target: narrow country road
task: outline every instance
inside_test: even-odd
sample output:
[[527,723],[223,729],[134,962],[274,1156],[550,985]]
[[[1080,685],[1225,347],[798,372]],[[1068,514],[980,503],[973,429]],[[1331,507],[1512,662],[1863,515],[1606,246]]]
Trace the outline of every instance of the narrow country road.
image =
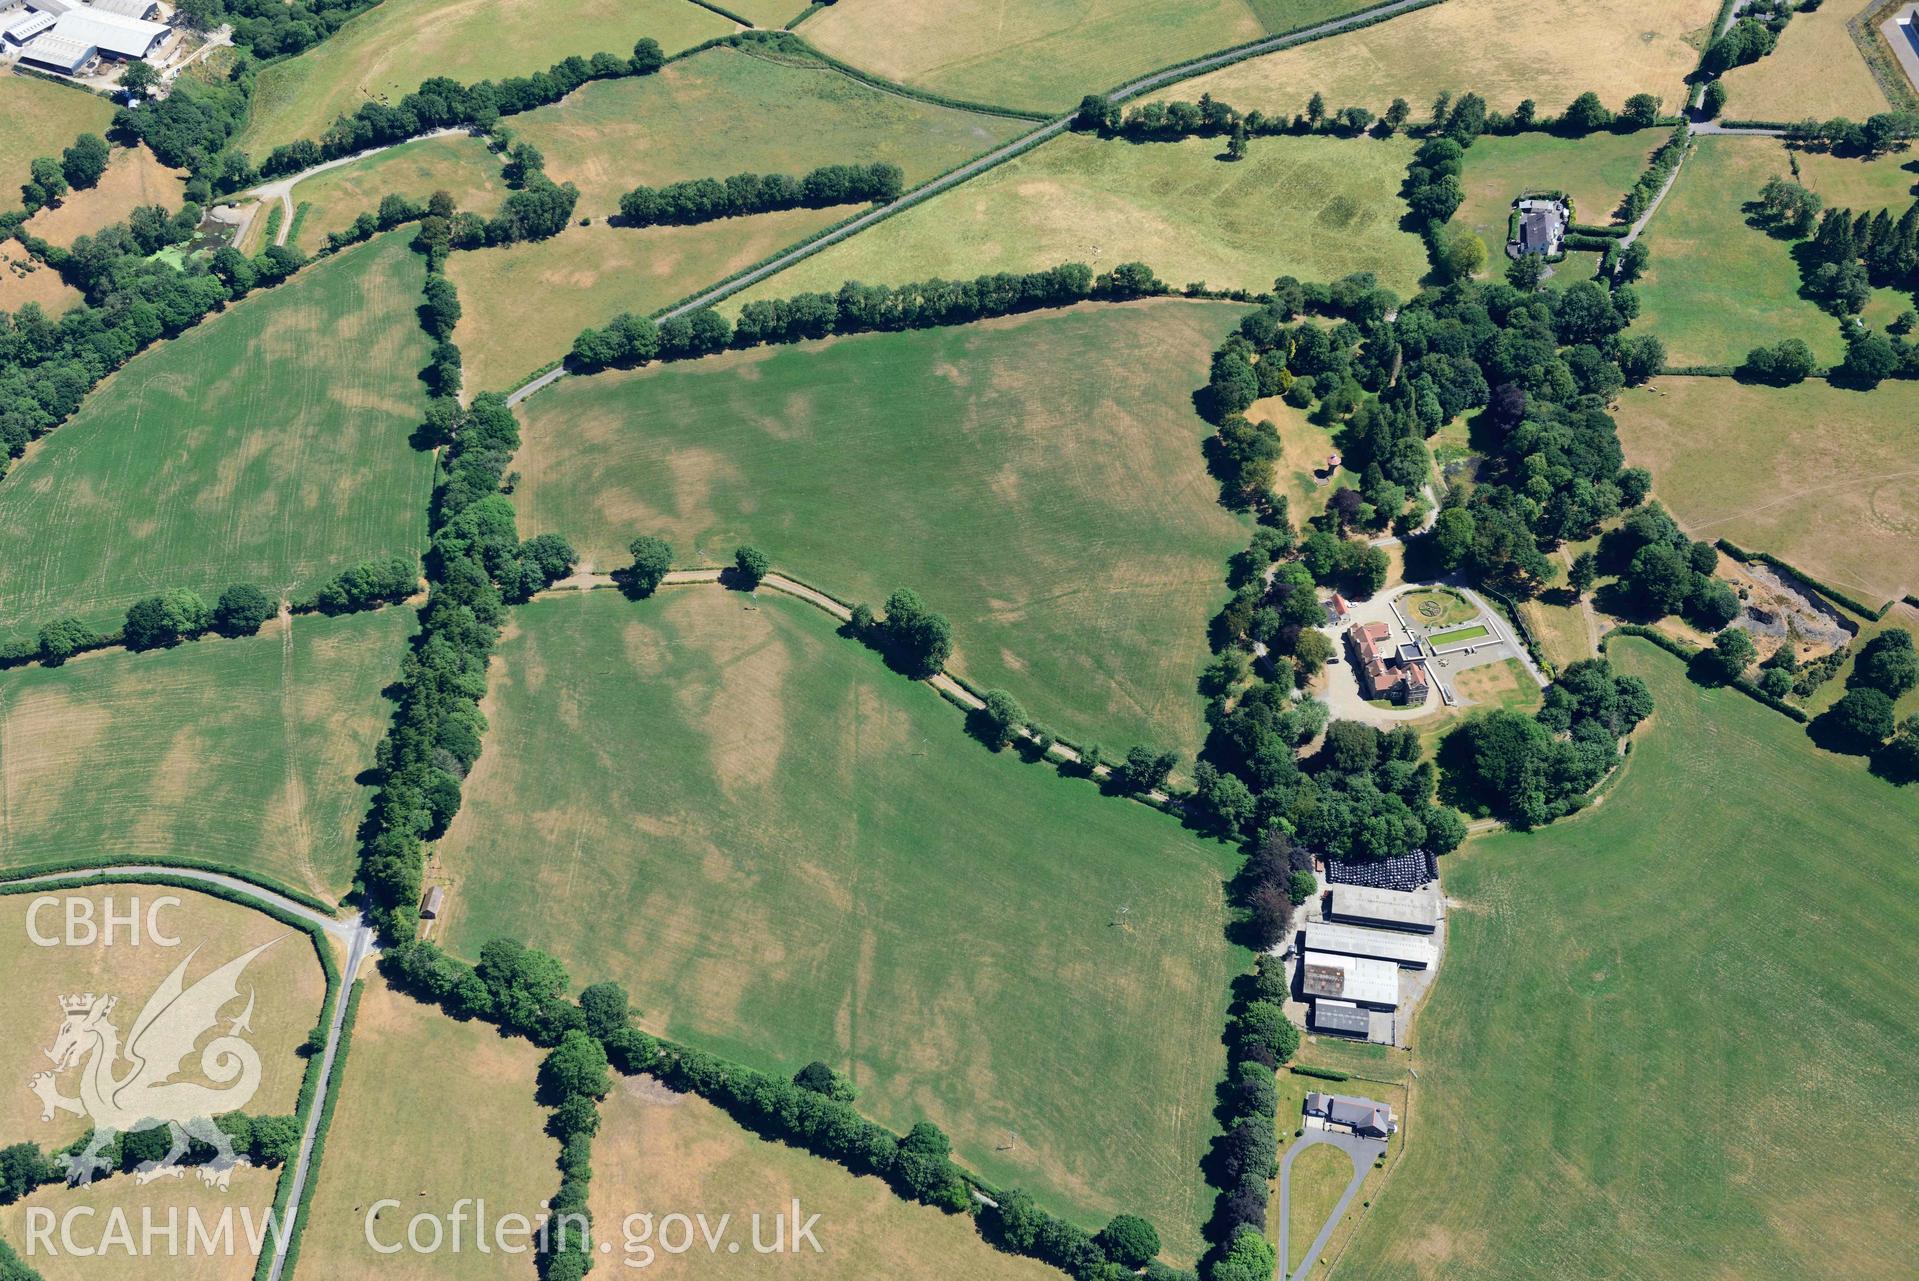
[[[353,163],[409,143],[445,136],[471,133],[469,129],[448,127],[435,130],[395,143],[372,148],[320,163],[298,173],[236,193],[231,199],[250,197],[260,202],[254,216],[271,201],[278,200],[283,208],[283,218],[273,243],[283,245],[287,242],[295,212],[290,192],[300,183],[318,174]],[[251,229],[250,219],[235,237],[236,244]]]
[[[330,938],[347,945],[348,953],[320,1061],[315,1090],[292,1169],[287,1213],[297,1215],[302,1193],[311,1173],[312,1150],[333,1081],[339,1043],[353,980],[361,964],[377,950],[373,931],[362,916],[347,920],[325,915],[305,905],[239,877],[196,868],[174,867],[161,864],[116,864],[22,877],[5,881],[9,885],[57,884],[79,878],[154,875],[159,874],[240,892],[322,929]],[[266,1281],[282,1281],[294,1221],[290,1220],[270,1237],[274,1254]]]
[[[706,308],[898,213],[950,189],[1063,133],[1073,120],[1070,112],[907,192],[888,205],[877,207],[819,238],[796,247],[743,274],[708,289],[662,314],[666,319]],[[1314,41],[1428,4],[1431,0],[1396,0],[1392,3],[1366,9],[1289,34],[1280,35],[1146,75],[1113,89],[1107,96],[1118,103],[1236,61]],[[516,405],[568,374],[561,365],[508,395],[508,405]]]

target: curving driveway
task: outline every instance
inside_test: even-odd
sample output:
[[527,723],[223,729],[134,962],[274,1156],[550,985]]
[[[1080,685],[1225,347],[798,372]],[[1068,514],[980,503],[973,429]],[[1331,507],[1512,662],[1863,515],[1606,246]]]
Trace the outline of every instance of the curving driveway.
[[[320,1061],[315,1093],[308,1112],[291,1173],[288,1213],[297,1216],[303,1191],[312,1171],[312,1151],[333,1082],[338,1048],[354,977],[362,963],[378,950],[374,932],[361,915],[348,920],[332,917],[237,876],[197,869],[156,864],[109,865],[7,879],[7,885],[57,884],[77,877],[163,875],[240,892],[316,926],[349,949]],[[287,1230],[269,1234],[274,1255],[265,1281],[282,1281],[293,1220],[289,1220]]]
[[[1385,1154],[1388,1145],[1382,1140],[1365,1138],[1341,1131],[1308,1129],[1288,1150],[1281,1164],[1278,1216],[1278,1252],[1280,1281],[1306,1274],[1314,1265],[1363,1181],[1372,1163]],[[1353,1164],[1353,1174],[1337,1203],[1315,1237],[1298,1268],[1289,1272],[1285,1266],[1289,1253],[1290,1207],[1290,1173],[1294,1161],[1303,1150],[1328,1143],[1347,1153]]]

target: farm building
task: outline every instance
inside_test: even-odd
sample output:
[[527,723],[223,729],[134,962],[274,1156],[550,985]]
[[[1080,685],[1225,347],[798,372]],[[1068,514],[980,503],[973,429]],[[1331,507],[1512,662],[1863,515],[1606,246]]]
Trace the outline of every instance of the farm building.
[[55,19],[52,15],[20,9],[11,12],[0,18],[0,34],[9,45],[20,46],[53,27]]
[[1438,901],[1435,895],[1363,886],[1339,886],[1330,893],[1331,902],[1326,914],[1327,920],[1363,926],[1430,934],[1436,932],[1438,917]]
[[1312,1030],[1365,1038],[1370,1034],[1372,1012],[1347,1001],[1323,997],[1312,1002]]
[[419,915],[424,920],[437,919],[443,910],[445,899],[445,887],[435,885],[428,890],[420,908]]
[[162,24],[94,9],[76,8],[58,16],[52,34],[67,40],[96,47],[101,56],[124,60],[145,58],[154,52],[171,34],[171,29]]
[[1328,1095],[1316,1092],[1308,1095],[1303,1106],[1305,1115],[1323,1120],[1330,1124],[1350,1129],[1353,1133],[1368,1137],[1386,1138],[1397,1129],[1390,1108],[1374,1100],[1351,1096]]
[[22,50],[19,60],[34,66],[68,75],[75,74],[92,62],[98,54],[97,47],[61,35],[57,30],[47,30],[30,41]]
[[77,0],[27,0],[28,8],[56,17],[62,15],[78,7]]
[[1307,951],[1366,958],[1410,969],[1427,969],[1434,963],[1435,955],[1432,943],[1423,937],[1395,930],[1370,929],[1353,925],[1308,921],[1305,926],[1305,947]]
[[135,20],[156,20],[161,10],[156,0],[90,0],[89,6],[94,12],[105,13]]
[[1304,995],[1317,999],[1328,997],[1348,1001],[1360,1006],[1385,1010],[1397,1009],[1398,1002],[1398,967],[1389,961],[1307,950],[1304,955],[1302,965]]

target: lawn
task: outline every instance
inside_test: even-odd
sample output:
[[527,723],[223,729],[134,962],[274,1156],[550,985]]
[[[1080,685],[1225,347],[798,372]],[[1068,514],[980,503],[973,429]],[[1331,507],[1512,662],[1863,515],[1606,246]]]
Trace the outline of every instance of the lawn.
[[[364,989],[302,1246],[306,1275],[322,1277],[379,1276],[390,1281],[485,1281],[535,1276],[531,1255],[475,1250],[472,1202],[467,1200],[464,1248],[454,1251],[450,1232],[439,1252],[376,1253],[369,1239],[405,1246],[408,1221],[422,1213],[447,1221],[464,1199],[482,1200],[489,1224],[515,1214],[535,1218],[559,1187],[558,1144],[543,1132],[550,1113],[536,1101],[536,1079],[543,1052],[526,1040],[505,1038],[484,1022],[458,1022],[373,978]],[[375,1215],[374,1201],[399,1201]]]
[[[1298,1266],[1353,1176],[1352,1159],[1339,1148],[1323,1143],[1305,1149],[1294,1161],[1289,1177],[1289,1207],[1288,1256],[1285,1265],[1288,1269]],[[1275,1179],[1268,1219],[1277,1220],[1279,1181]],[[1277,1244],[1279,1235],[1277,1222],[1270,1222],[1269,1236]],[[1282,1116],[1280,1122],[1283,1127],[1297,1118]],[[1329,1088],[1364,1089],[1360,1087],[1343,1086]]]
[[104,134],[112,118],[115,106],[106,100],[78,89],[24,76],[0,74],[0,208],[18,209],[20,198],[19,186],[29,179],[31,160],[45,156],[58,157],[83,131]]
[[603,325],[621,311],[650,314],[763,259],[846,217],[846,209],[798,209],[688,226],[665,226],[640,229],[616,227],[601,219],[586,227],[572,226],[550,239],[451,255],[446,269],[459,294],[463,313],[454,338],[462,348],[466,386],[472,391],[504,389],[531,372],[564,356],[582,328]]
[[667,537],[681,565],[724,564],[741,541],[761,545],[777,566],[841,599],[879,604],[896,586],[910,585],[952,620],[957,648],[953,667],[984,687],[1004,687],[1059,733],[1123,748],[1147,740],[1192,754],[1203,731],[1195,680],[1208,659],[1205,628],[1224,598],[1224,559],[1245,544],[1247,526],[1221,509],[1200,449],[1208,428],[1191,410],[1189,389],[1203,384],[1208,356],[1242,312],[1236,305],[1175,302],[1084,308],[958,328],[859,337],[742,353],[633,373],[566,380],[526,403],[516,499],[526,533],[562,533],[602,572],[627,561],[626,544],[643,532]]
[[500,160],[480,137],[443,136],[407,143],[303,181],[291,193],[294,203],[311,205],[299,228],[299,246],[308,252],[325,245],[328,232],[345,230],[361,213],[376,211],[384,195],[399,194],[422,204],[438,190],[448,191],[458,209],[491,217],[507,195]]
[[260,160],[276,146],[302,138],[318,138],[340,115],[352,113],[366,100],[396,102],[430,77],[447,76],[465,83],[538,73],[567,57],[606,51],[627,56],[638,38],[650,36],[669,54],[737,30],[736,24],[687,0],[388,0],[349,21],[327,40],[295,57],[267,66],[260,74],[250,119],[233,145]]
[[[281,1171],[246,1167],[234,1170],[227,1193],[207,1188],[190,1172],[181,1178],[140,1186],[129,1176],[117,1176],[83,1192],[52,1184],[0,1210],[0,1234],[43,1281],[123,1281],[134,1275],[142,1281],[251,1281],[258,1261],[247,1235],[248,1224],[262,1231]],[[27,1230],[30,1211],[43,1209],[62,1217],[75,1208],[82,1212],[70,1219],[74,1247],[96,1251],[87,1257],[69,1252],[61,1245],[57,1216],[50,1244],[29,1251]],[[232,1210],[233,1240],[188,1251],[192,1213],[213,1233],[227,1210]],[[170,1221],[178,1224],[179,1248],[169,1253],[164,1234]],[[156,1233],[151,1251],[140,1250],[145,1223],[151,1223]],[[109,1236],[116,1223],[125,1223],[130,1235]]]
[[1858,120],[1892,109],[1846,27],[1867,5],[1865,0],[1844,0],[1793,14],[1773,52],[1753,63],[1730,70],[1723,78],[1728,93],[1726,118],[1795,121],[1810,117],[1825,120],[1839,115]]
[[1860,1279],[1906,1277],[1919,1238],[1909,1209],[1919,1197],[1909,1138],[1919,1120],[1909,1082],[1919,1031],[1910,978],[1919,963],[1919,868],[1910,857],[1919,793],[1873,780],[1859,761],[1816,752],[1797,725],[1731,689],[1705,690],[1688,683],[1681,663],[1643,642],[1618,638],[1610,648],[1619,669],[1649,682],[1657,709],[1603,805],[1538,833],[1487,835],[1447,859],[1443,874],[1451,908],[1445,973],[1416,1023],[1418,1132],[1342,1263],[1363,1278],[1661,1277],[1673,1281],[1841,1276]]
[[1581,92],[1594,91],[1615,110],[1633,93],[1651,92],[1676,111],[1686,94],[1685,79],[1698,64],[1698,47],[1718,8],[1714,0],[1559,0],[1533,20],[1516,20],[1510,0],[1450,0],[1367,28],[1242,62],[1159,91],[1154,98],[1192,101],[1207,92],[1239,109],[1289,114],[1303,111],[1312,93],[1322,92],[1331,108],[1360,104],[1381,113],[1395,97],[1404,96],[1422,121],[1438,93],[1479,93],[1492,109],[1509,111],[1524,99],[1534,99],[1542,113],[1555,114]]
[[354,833],[372,794],[354,779],[369,766],[390,714],[378,691],[397,673],[413,620],[411,610],[394,609],[348,618],[296,617],[290,641],[281,622],[246,640],[206,640],[147,655],[113,651],[77,658],[62,668],[21,668],[0,681],[0,821],[0,865],[13,869],[84,856],[161,860],[176,853],[287,881],[326,897],[344,894],[353,876],[357,849]]
[[554,181],[573,181],[582,191],[579,213],[599,217],[616,212],[620,195],[636,186],[745,172],[799,174],[822,164],[885,161],[900,165],[912,186],[1033,127],[1030,122],[951,109],[875,89],[818,61],[767,57],[722,47],[668,66],[659,75],[593,83],[558,103],[514,118],[514,134],[540,148]]
[[1023,109],[1053,111],[1074,107],[1083,94],[1107,90],[1150,70],[1364,8],[1366,0],[1035,0],[1011,9],[996,0],[960,0],[942,5],[920,0],[842,0],[802,26],[800,33],[826,51],[865,70],[945,95]]
[[1844,356],[1838,321],[1800,294],[1801,279],[1788,242],[1753,225],[1746,210],[1770,176],[1789,177],[1784,149],[1773,139],[1708,136],[1698,138],[1673,187],[1647,227],[1645,237],[1652,264],[1639,288],[1643,308],[1634,332],[1652,332],[1666,344],[1669,365],[1737,365],[1752,347],[1797,337],[1808,343],[1821,363],[1835,363]]
[[1070,133],[842,242],[739,295],[735,302],[837,287],[847,279],[893,284],[933,277],[964,278],[991,271],[1027,271],[1079,260],[1101,271],[1128,260],[1143,260],[1174,287],[1200,280],[1216,288],[1267,289],[1280,274],[1318,282],[1365,270],[1404,297],[1414,293],[1428,261],[1420,239],[1400,226],[1406,207],[1398,194],[1411,153],[1411,141],[1288,137],[1254,139],[1243,162],[1223,161],[1217,138],[1137,145]]
[[[1629,133],[1599,133],[1577,140],[1539,132],[1479,138],[1468,151],[1462,180],[1467,196],[1451,222],[1480,236],[1489,250],[1487,275],[1503,275],[1508,260],[1505,254],[1512,204],[1525,190],[1560,189],[1572,195],[1576,221],[1599,224],[1611,223],[1614,211],[1642,174],[1652,153],[1665,141],[1669,131],[1657,128]],[[1556,269],[1555,276],[1571,280],[1592,278],[1597,266],[1597,255],[1577,254]]]
[[94,188],[69,192],[58,207],[41,210],[25,223],[24,231],[63,247],[69,247],[78,236],[94,234],[111,223],[124,221],[137,205],[160,205],[172,213],[183,205],[187,171],[165,167],[145,146],[130,148],[113,147],[108,168]]
[[[174,887],[126,884],[54,892],[42,890],[0,896],[0,938],[4,938],[6,983],[0,986],[0,1024],[11,1032],[0,1048],[0,1072],[10,1087],[0,1091],[0,1133],[8,1142],[33,1141],[50,1151],[80,1137],[88,1129],[88,1119],[63,1112],[42,1122],[40,1100],[24,1086],[31,1076],[52,1067],[44,1052],[54,1044],[62,1022],[61,997],[77,993],[112,995],[119,1001],[113,1021],[123,1037],[129,1035],[141,1007],[172,970],[193,955],[184,980],[189,984],[255,947],[273,943],[245,969],[240,991],[256,993],[249,1041],[261,1058],[260,1087],[243,1108],[256,1115],[293,1113],[307,1061],[295,1053],[320,1016],[326,981],[309,937],[272,918],[224,900]],[[35,945],[28,924],[43,937],[66,939],[67,900],[89,901],[94,925],[104,928],[109,909],[118,919],[138,911],[142,933],[133,940],[122,923],[111,945]],[[178,1078],[213,1088],[231,1084],[206,1075],[199,1054],[188,1054]],[[179,940],[171,947],[144,932],[149,915],[163,935]],[[76,1094],[78,1073],[60,1077],[62,1093]],[[32,905],[46,897],[55,903],[35,912]],[[243,1008],[238,1000],[225,1012],[230,1019]],[[178,905],[155,906],[168,896]]]
[[1460,593],[1444,588],[1435,588],[1408,593],[1397,601],[1400,611],[1421,627],[1446,626],[1471,621],[1479,616],[1480,609]]
[[[662,1276],[714,1281],[789,1275],[815,1281],[866,1281],[870,1278],[966,1277],[987,1281],[1055,1281],[1060,1274],[1047,1265],[999,1251],[982,1241],[971,1220],[903,1200],[877,1177],[856,1175],[802,1150],[755,1138],[717,1107],[696,1096],[674,1094],[649,1077],[622,1078],[600,1108],[602,1121],[594,1143],[591,1206],[598,1235],[612,1244],[612,1258],[625,1267],[658,1267]],[[721,1245],[711,1253],[702,1242],[685,1256],[661,1251],[658,1222],[665,1214],[703,1211],[714,1224],[725,1214],[733,1217],[724,1241],[741,1246],[736,1254]],[[752,1221],[759,1217],[762,1244],[774,1240],[776,1215],[788,1215],[796,1198],[804,1220],[818,1214],[818,1255],[803,1243],[775,1259],[751,1252]],[[633,1216],[652,1215],[651,1225]]]
[[1919,480],[1909,447],[1910,426],[1919,414],[1919,386],[1891,381],[1866,394],[1812,381],[1788,389],[1743,385],[1728,379],[1665,378],[1622,395],[1616,418],[1629,461],[1651,469],[1658,495],[1695,538],[1724,537],[1744,548],[1769,552],[1847,591],[1878,602],[1919,588]]
[[1436,647],[1451,646],[1478,639],[1489,634],[1486,626],[1476,625],[1429,636],[1429,642]]
[[296,593],[369,556],[418,553],[422,546],[432,458],[408,444],[427,400],[419,377],[431,345],[415,318],[425,271],[401,232],[321,263],[134,359],[90,395],[73,419],[30,449],[0,484],[0,540],[14,549],[0,566],[0,633],[31,639],[43,623],[69,613],[101,627],[115,626],[133,600],[175,587],[194,588],[210,601],[236,580]]
[[1887,209],[1895,220],[1914,202],[1915,187],[1919,185],[1919,154],[1909,147],[1868,160],[1854,157],[1836,157],[1827,152],[1799,151],[1792,153],[1800,170],[1799,182],[1820,195],[1826,207],[1846,208],[1855,211]]
[[1225,941],[1227,849],[1192,838],[1173,819],[972,741],[958,712],[931,690],[892,673],[812,606],[765,592],[756,600],[703,585],[672,589],[637,605],[613,590],[549,597],[518,610],[490,670],[488,748],[466,785],[466,803],[439,848],[434,874],[450,882],[447,944],[469,958],[490,938],[508,933],[563,956],[578,983],[617,978],[634,993],[647,1028],[778,1073],[820,1057],[854,1078],[865,1113],[901,1131],[923,1119],[945,1128],[966,1164],[1094,1228],[1122,1208],[1155,1220],[1174,1257],[1194,1258],[1213,1195],[1202,1183],[1229,981],[1248,959]]

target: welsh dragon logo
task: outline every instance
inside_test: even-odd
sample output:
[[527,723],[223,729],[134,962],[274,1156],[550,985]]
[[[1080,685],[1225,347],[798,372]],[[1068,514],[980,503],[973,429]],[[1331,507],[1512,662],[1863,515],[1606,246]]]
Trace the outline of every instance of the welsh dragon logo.
[[[208,1145],[216,1155],[199,1170],[202,1181],[225,1191],[234,1167],[243,1161],[212,1117],[244,1108],[260,1087],[262,1060],[241,1034],[249,1031],[256,998],[250,989],[242,1012],[199,1052],[199,1071],[220,1089],[192,1081],[172,1081],[200,1038],[219,1024],[221,1010],[239,998],[240,974],[277,939],[249,951],[187,986],[184,975],[197,950],[180,963],[149,997],[124,1040],[111,1017],[118,1001],[114,996],[89,994],[61,997],[63,1020],[54,1045],[45,1052],[55,1068],[35,1075],[28,1084],[43,1104],[42,1121],[51,1121],[58,1111],[87,1117],[94,1127],[84,1149],[68,1157],[68,1181],[82,1187],[108,1164],[101,1154],[117,1135],[168,1126],[172,1146],[161,1160],[142,1163],[134,1173],[141,1184],[162,1177],[180,1177],[190,1138]],[[78,1068],[78,1097],[63,1095],[58,1078]]]

